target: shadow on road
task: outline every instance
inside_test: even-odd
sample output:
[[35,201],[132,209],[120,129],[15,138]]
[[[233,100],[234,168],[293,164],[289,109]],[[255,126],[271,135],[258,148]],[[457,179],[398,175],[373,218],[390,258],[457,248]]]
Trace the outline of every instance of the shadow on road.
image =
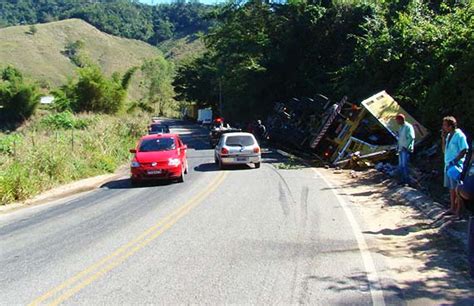
[[119,179],[121,180],[117,180],[106,183],[99,187],[101,188],[108,189],[124,189],[139,188],[143,188],[157,186],[166,186],[170,185],[174,182],[172,181],[166,180],[146,181],[136,186],[132,186],[130,179]]
[[367,234],[378,235],[399,236],[405,236],[411,233],[413,233],[421,231],[430,227],[425,224],[426,223],[419,223],[407,226],[405,226],[393,229],[387,228],[377,231],[365,231],[362,233]]
[[[224,171],[219,169],[218,165],[214,163],[206,163],[198,166],[194,168],[195,171],[202,172],[213,172]],[[242,165],[229,165],[225,167],[225,170],[250,170],[254,169],[254,167],[244,164]]]

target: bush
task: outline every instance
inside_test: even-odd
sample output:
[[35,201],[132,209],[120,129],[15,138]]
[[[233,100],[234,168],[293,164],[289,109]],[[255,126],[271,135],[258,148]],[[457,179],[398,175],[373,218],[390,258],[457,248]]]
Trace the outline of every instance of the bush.
[[78,69],[79,77],[77,81],[70,80],[63,86],[59,89],[53,92],[56,99],[53,108],[59,111],[71,110],[77,112],[90,112],[111,114],[115,114],[122,110],[127,95],[127,91],[133,75],[138,68],[135,67],[130,69],[120,78],[120,74],[114,73],[110,79],[104,75],[98,66],[90,65],[83,68]]
[[0,154],[6,154],[11,155],[15,153],[16,147],[16,146],[20,146],[22,141],[22,137],[18,134],[12,134],[8,135],[0,136]]
[[94,121],[94,117],[90,116],[86,118],[77,117],[72,113],[68,111],[64,111],[66,112],[61,112],[47,115],[47,116],[42,118],[40,122],[42,126],[54,129],[85,129]]
[[54,129],[70,129],[74,128],[75,124],[75,119],[73,114],[69,112],[60,112],[62,113],[51,114],[45,117],[41,120],[41,124]]
[[19,201],[24,200],[33,195],[35,190],[34,185],[30,177],[31,174],[28,168],[23,165],[18,161],[13,161],[4,171],[0,172],[0,204],[9,202],[14,201]]

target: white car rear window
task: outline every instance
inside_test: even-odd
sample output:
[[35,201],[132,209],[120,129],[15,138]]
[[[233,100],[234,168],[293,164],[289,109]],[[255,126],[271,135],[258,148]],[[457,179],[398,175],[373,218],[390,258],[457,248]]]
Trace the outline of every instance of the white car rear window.
[[243,135],[239,135],[241,136],[228,136],[226,139],[226,143],[225,141],[226,146],[251,146],[255,144],[254,138],[251,136]]

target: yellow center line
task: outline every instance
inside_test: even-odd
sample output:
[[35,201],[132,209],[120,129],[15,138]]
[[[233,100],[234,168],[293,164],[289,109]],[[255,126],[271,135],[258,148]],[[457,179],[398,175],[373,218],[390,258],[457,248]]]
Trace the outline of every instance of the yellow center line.
[[114,268],[138,251],[154,240],[171,227],[213,192],[217,189],[220,184],[225,180],[227,173],[223,172],[203,191],[191,199],[182,206],[164,218],[141,234],[136,238],[116,250],[111,254],[103,258],[96,263],[92,265],[36,299],[29,305],[38,305],[43,302],[52,297],[64,289],[70,288],[51,303],[56,305],[66,300],[106,273]]

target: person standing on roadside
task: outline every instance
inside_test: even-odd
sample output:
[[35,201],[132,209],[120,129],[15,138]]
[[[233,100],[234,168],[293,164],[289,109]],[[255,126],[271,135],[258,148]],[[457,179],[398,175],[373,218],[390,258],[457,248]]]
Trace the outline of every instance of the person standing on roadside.
[[456,190],[457,211],[455,213],[456,217],[460,217],[462,209],[467,207],[466,203],[472,203],[474,200],[474,150],[471,149],[466,157],[466,162],[465,160],[463,172],[461,175],[461,178]]
[[260,146],[261,146],[264,139],[265,139],[266,131],[266,127],[263,125],[261,120],[257,120],[256,131],[255,135]]
[[468,162],[467,160],[466,166],[463,172],[463,178],[461,182],[456,189],[458,205],[457,207],[459,210],[457,213],[458,217],[460,214],[462,209],[465,208],[471,212],[471,216],[469,217],[468,228],[468,259],[469,267],[471,278],[474,278],[474,150],[472,150],[472,146],[474,143],[472,143]]
[[466,135],[457,126],[457,120],[451,116],[443,118],[442,131],[442,143],[444,155],[444,162],[445,166],[444,171],[444,187],[448,188],[450,193],[450,209],[447,213],[457,215],[460,210],[458,207],[459,203],[456,198],[457,197],[456,190],[459,183],[459,180],[453,177],[450,173],[453,167],[455,167],[461,171],[464,163],[466,154],[468,151],[468,145]]
[[409,165],[410,157],[414,150],[415,136],[415,132],[413,127],[410,123],[406,122],[406,117],[402,114],[398,114],[396,117],[397,124],[401,126],[399,132],[397,149],[399,156],[399,170],[402,184],[410,184]]

